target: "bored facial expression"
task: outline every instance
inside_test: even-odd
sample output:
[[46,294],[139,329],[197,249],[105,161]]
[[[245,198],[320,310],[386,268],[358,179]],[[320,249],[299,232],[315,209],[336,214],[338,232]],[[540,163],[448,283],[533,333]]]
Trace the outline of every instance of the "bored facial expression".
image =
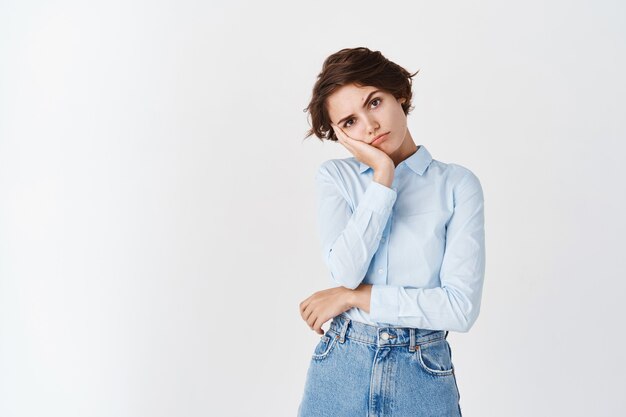
[[[332,123],[340,127],[350,138],[371,144],[387,153],[391,153],[401,145],[406,133],[407,125],[407,119],[401,105],[407,100],[403,98],[397,99],[391,94],[372,86],[366,86],[360,87],[354,84],[350,84],[341,87],[328,97],[327,102],[328,113]],[[372,144],[375,138],[383,133],[389,133],[383,141]]]

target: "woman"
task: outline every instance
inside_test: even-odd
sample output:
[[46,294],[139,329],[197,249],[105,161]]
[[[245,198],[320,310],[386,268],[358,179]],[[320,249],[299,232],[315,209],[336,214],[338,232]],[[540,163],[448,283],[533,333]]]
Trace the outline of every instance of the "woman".
[[[318,195],[318,223],[323,259],[329,269],[332,288],[316,292],[300,303],[301,316],[321,337],[313,352],[298,413],[299,417],[326,416],[338,417],[373,416],[461,416],[460,399],[447,336],[449,331],[468,332],[479,315],[485,265],[483,192],[478,178],[466,167],[433,159],[424,145],[417,146],[407,127],[407,116],[411,109],[413,74],[368,48],[342,49],[327,58],[315,84],[308,110],[311,114],[312,128],[307,135],[338,142],[354,155],[349,158],[328,160],[321,164],[316,175]],[[330,327],[325,333],[320,326],[331,319]]]

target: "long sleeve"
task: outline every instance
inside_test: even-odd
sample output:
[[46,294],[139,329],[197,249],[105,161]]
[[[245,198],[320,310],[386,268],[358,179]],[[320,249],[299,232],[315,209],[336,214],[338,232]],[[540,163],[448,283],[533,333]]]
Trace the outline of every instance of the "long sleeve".
[[354,290],[364,278],[370,263],[379,246],[381,237],[397,197],[396,191],[372,180],[361,197],[357,207],[352,211],[347,195],[340,181],[341,174],[331,159],[321,165],[315,177],[318,196],[318,230],[322,248],[322,257],[330,272],[331,278],[334,283]]
[[460,182],[454,198],[455,207],[446,229],[446,245],[439,276],[441,286],[432,288],[415,288],[375,284],[372,288],[370,304],[370,320],[404,326],[438,330],[449,330],[467,333],[479,315],[485,269],[484,209],[483,190],[477,177],[470,170]]

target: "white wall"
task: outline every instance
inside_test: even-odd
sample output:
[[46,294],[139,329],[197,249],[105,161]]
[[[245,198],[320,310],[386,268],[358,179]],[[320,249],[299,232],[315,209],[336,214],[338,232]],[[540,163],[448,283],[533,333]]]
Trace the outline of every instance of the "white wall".
[[298,303],[328,283],[315,232],[314,170],[325,159],[351,156],[340,145],[302,138],[309,127],[304,109],[325,56],[345,47],[368,46],[418,74],[414,81],[415,107],[408,124],[417,143],[426,145],[436,160],[464,164],[478,175],[484,188],[488,263],[480,318],[468,334],[449,333],[465,417],[614,416],[624,410],[624,290],[625,176],[626,6],[619,1],[443,2],[331,2],[233,2],[229,5],[187,1],[114,1],[100,2],[5,1],[0,3],[0,416],[295,416],[310,356],[318,338],[299,316]]

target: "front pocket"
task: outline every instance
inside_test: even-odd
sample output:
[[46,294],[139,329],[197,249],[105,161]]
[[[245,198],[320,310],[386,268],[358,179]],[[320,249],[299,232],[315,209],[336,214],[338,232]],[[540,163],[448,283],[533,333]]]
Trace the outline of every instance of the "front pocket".
[[327,357],[334,347],[340,335],[334,335],[333,333],[327,332],[325,335],[321,336],[320,340],[316,346],[312,355],[312,359],[321,360]]
[[454,368],[451,359],[451,352],[447,341],[444,337],[437,340],[418,345],[416,351],[420,365],[429,374],[437,376],[444,376],[453,374]]

